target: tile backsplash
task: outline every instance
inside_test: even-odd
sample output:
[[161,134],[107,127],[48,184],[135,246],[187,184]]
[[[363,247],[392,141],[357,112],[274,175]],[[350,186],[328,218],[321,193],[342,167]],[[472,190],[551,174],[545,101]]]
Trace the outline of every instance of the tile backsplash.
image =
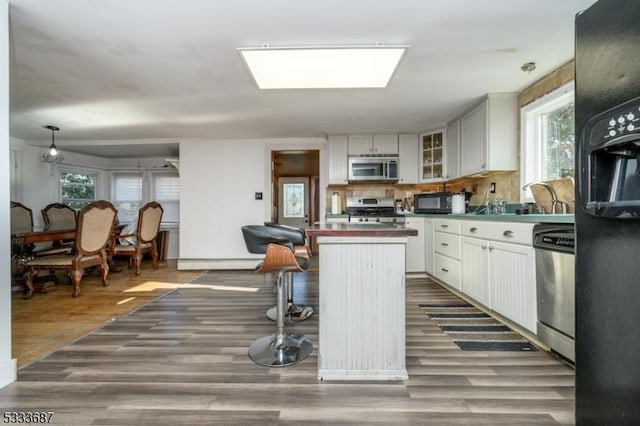
[[465,190],[472,193],[471,204],[481,204],[490,188],[492,181],[496,184],[496,193],[487,195],[489,199],[500,198],[509,203],[519,203],[519,172],[501,172],[490,176],[460,179],[448,183],[411,184],[365,184],[343,185],[328,185],[326,192],[327,205],[330,209],[331,201],[331,194],[336,191],[343,197],[392,197],[397,200],[409,199],[412,204],[414,194],[424,192],[437,192],[442,191],[459,192]]

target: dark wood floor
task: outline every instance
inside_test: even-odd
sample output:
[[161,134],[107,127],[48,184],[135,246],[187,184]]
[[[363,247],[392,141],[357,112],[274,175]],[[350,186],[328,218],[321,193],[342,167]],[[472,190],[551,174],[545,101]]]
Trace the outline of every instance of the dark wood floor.
[[[417,304],[452,297],[438,285],[426,279],[409,279],[407,283],[407,361],[410,380],[403,382],[318,382],[316,378],[316,349],[306,361],[292,367],[271,369],[255,365],[247,358],[247,348],[255,338],[272,332],[276,328],[263,314],[275,299],[270,277],[246,272],[229,271],[208,274],[188,284],[19,370],[18,381],[0,390],[0,407],[3,411],[54,411],[52,423],[68,425],[109,425],[330,424],[527,425],[574,424],[574,375],[572,369],[545,352],[483,352],[461,351],[420,309]],[[317,307],[317,273],[296,276],[296,299]],[[306,333],[317,345],[318,313],[306,321],[292,326],[296,331]]]

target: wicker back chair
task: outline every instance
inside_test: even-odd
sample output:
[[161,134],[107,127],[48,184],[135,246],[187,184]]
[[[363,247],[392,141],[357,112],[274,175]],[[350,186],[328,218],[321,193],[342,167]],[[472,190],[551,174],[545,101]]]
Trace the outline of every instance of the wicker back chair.
[[36,258],[27,262],[26,266],[29,271],[26,280],[27,291],[24,298],[30,298],[33,294],[33,281],[40,270],[67,270],[71,278],[72,284],[72,296],[77,297],[80,293],[80,283],[85,269],[91,266],[100,266],[103,284],[105,287],[109,269],[106,251],[106,246],[112,233],[112,229],[117,212],[114,206],[110,202],[102,200],[90,203],[79,212],[77,221],[74,253],[68,254],[56,255]]
[[77,217],[75,210],[67,205],[60,203],[51,203],[41,210],[42,217],[46,226],[53,229],[71,229],[76,227]]
[[11,234],[14,234],[26,232],[31,232],[33,229],[33,218],[31,209],[18,202],[11,201],[10,206],[10,214],[11,230]]
[[[139,210],[137,226],[135,233],[112,236],[110,248],[111,255],[116,256],[129,256],[129,266],[133,261],[135,264],[135,274],[139,275],[141,271],[142,256],[146,253],[151,253],[154,270],[158,268],[158,255],[156,238],[158,234],[163,212],[163,207],[158,203],[154,201],[146,204]],[[124,239],[132,241],[132,244],[123,244]]]

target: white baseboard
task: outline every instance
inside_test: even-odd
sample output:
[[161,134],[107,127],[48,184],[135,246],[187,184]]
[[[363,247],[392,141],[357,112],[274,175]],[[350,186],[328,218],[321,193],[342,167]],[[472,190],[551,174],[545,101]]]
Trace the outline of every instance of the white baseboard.
[[179,259],[177,265],[177,270],[253,270],[261,260],[260,258],[256,259]]
[[364,381],[369,380],[408,380],[408,374],[406,369],[392,370],[343,370],[319,369],[318,374],[318,380],[362,380]]
[[0,388],[1,388],[17,380],[17,359],[10,359],[0,365]]

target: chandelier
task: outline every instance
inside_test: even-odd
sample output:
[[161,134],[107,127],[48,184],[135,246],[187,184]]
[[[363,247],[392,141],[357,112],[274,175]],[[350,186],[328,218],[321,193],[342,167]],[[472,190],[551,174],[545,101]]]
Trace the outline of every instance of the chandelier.
[[60,130],[57,126],[48,125],[43,127],[51,131],[52,135],[51,144],[47,151],[42,156],[42,161],[52,163],[58,163],[63,162],[64,158],[61,152],[57,148],[55,144],[55,132]]

